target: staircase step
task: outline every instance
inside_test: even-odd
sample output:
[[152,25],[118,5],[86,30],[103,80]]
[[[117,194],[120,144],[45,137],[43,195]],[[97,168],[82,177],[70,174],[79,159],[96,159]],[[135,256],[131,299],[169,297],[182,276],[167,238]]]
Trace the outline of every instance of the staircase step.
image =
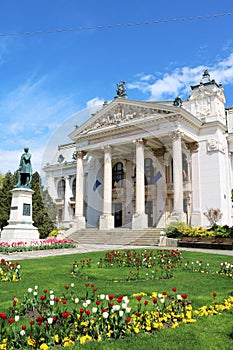
[[122,245],[150,246],[158,245],[159,243],[161,229],[153,228],[142,230],[132,230],[128,228],[114,229],[112,230],[100,231],[97,229],[89,228],[87,229],[73,232],[65,237],[72,239],[77,242],[81,244],[104,244],[115,245],[113,244]]

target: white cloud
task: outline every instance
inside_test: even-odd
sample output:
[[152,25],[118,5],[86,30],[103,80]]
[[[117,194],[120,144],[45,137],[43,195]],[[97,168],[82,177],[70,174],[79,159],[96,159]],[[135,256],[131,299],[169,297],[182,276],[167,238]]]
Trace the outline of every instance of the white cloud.
[[177,69],[169,73],[165,73],[162,77],[157,78],[156,75],[152,76],[148,74],[146,75],[138,75],[139,77],[137,80],[126,86],[130,89],[137,89],[143,93],[147,94],[150,100],[172,99],[178,96],[187,98],[189,92],[190,86],[195,84],[200,81],[204,70],[208,68],[212,79],[216,79],[216,82],[220,82],[223,84],[231,84],[233,81],[233,52],[228,57],[219,61],[215,64],[209,67],[202,66],[202,65],[194,67],[185,66]]
[[102,106],[104,102],[104,99],[98,98],[100,97],[96,97],[90,100],[86,103],[87,108],[98,107],[98,106]]
[[73,97],[53,96],[46,87],[48,83],[49,77],[45,76],[39,79],[32,77],[9,93],[2,94],[0,102],[0,126],[1,130],[0,149],[5,150],[1,152],[0,159],[0,172],[15,171],[18,165],[18,154],[21,154],[25,146],[29,147],[33,156],[35,170],[40,169],[41,158],[43,153],[43,150],[54,130],[70,115],[79,108]]

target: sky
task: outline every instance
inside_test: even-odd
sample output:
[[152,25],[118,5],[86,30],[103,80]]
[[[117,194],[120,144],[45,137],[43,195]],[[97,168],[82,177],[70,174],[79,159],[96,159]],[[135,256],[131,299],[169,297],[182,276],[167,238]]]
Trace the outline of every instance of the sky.
[[52,152],[47,149],[52,140],[60,144],[72,141],[66,136],[78,125],[82,124],[103,101],[112,101],[116,93],[116,84],[120,81],[126,81],[128,98],[145,101],[174,100],[178,95],[183,99],[188,99],[190,86],[200,81],[203,71],[208,68],[212,78],[223,85],[227,101],[226,106],[233,106],[233,2],[228,0],[211,0],[187,2],[187,0],[174,1],[138,0],[68,0],[1,0],[0,5],[0,126],[1,130],[0,145],[0,173],[17,170],[24,147],[29,147],[32,157],[33,170],[40,172],[46,157],[52,157]]

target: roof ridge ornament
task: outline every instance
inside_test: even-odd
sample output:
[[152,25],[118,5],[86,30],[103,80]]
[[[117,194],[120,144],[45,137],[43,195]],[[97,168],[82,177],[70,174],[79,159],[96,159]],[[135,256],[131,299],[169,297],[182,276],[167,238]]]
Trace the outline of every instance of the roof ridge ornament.
[[[203,73],[202,78],[200,82],[200,84],[204,84],[209,83],[211,82],[209,70],[208,72],[208,69],[205,69]],[[215,81],[213,80],[212,80],[213,82]]]

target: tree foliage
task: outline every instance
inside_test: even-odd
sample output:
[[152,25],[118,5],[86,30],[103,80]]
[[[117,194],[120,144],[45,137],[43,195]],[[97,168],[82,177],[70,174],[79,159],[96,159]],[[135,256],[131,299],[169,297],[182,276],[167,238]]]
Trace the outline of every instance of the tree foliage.
[[2,187],[0,190],[0,227],[1,229],[8,224],[8,219],[9,221],[11,203],[12,195],[10,191],[12,190],[17,182],[17,172],[13,174],[9,171],[5,175],[2,180]]
[[55,228],[56,214],[56,204],[54,203],[47,190],[44,190],[42,185],[40,176],[38,172],[36,172],[32,175],[31,188],[34,192],[32,197],[33,215],[34,226],[36,226],[40,234],[40,238],[44,238],[48,236],[51,231]]
[[0,174],[0,190],[2,188],[4,175],[1,173]]

